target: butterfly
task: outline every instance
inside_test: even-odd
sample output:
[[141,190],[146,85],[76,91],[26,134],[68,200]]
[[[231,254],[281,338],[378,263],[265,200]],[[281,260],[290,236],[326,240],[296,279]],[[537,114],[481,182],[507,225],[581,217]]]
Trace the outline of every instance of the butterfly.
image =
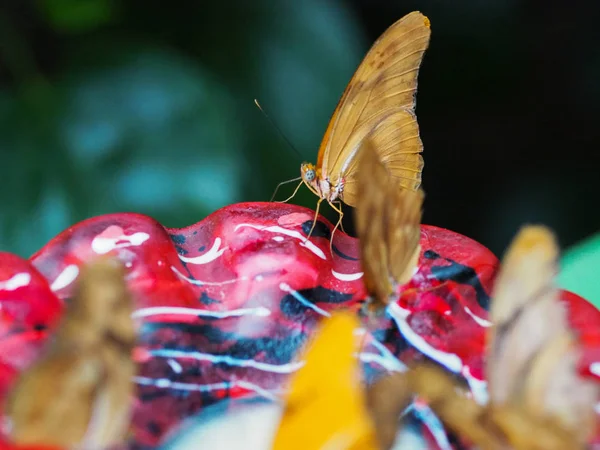
[[[564,428],[579,443],[558,448],[580,448],[594,431],[596,424],[595,408],[600,388],[594,381],[580,378],[577,367],[581,356],[581,349],[570,327],[565,306],[560,300],[560,292],[555,280],[558,269],[559,248],[554,233],[545,227],[528,225],[522,228],[507,251],[499,274],[496,280],[490,314],[493,326],[488,329],[488,339],[486,369],[489,385],[490,403],[496,405],[520,405],[527,413],[537,417],[552,417],[556,426]],[[509,418],[499,415],[497,425],[506,427],[505,434],[517,440],[531,434],[523,430],[523,436],[518,436]]]
[[373,312],[381,310],[392,300],[396,287],[406,283],[411,279],[416,268],[421,250],[420,241],[420,229],[424,194],[421,188],[414,190],[403,189],[402,180],[394,176],[387,170],[371,140],[367,138],[357,158],[361,169],[357,175],[358,192],[356,198],[355,227],[358,234],[365,285],[372,298],[364,305]]
[[356,157],[366,137],[370,137],[371,141],[386,169],[405,189],[416,190],[420,186],[423,163],[422,154],[423,146],[415,113],[415,100],[418,73],[424,53],[428,46],[431,32],[429,19],[419,12],[412,12],[390,26],[374,44],[359,66],[343,94],[332,116],[319,149],[316,165],[305,161],[301,166],[301,180],[293,194],[285,202],[289,201],[303,184],[319,197],[313,227],[322,201],[326,201],[340,216],[334,232],[342,221],[341,201],[355,207],[358,193],[357,175],[361,170]]
[[559,248],[554,235],[547,227],[530,225],[523,228],[514,239],[503,260],[494,288],[490,314],[491,325],[486,329],[487,339],[485,362],[489,399],[481,403],[466,393],[465,386],[456,376],[430,363],[417,362],[408,371],[382,376],[369,389],[368,396],[379,432],[384,442],[392,442],[397,432],[398,418],[414,393],[427,403],[447,429],[478,448],[493,450],[538,450],[584,449],[598,427],[595,409],[600,389],[597,382],[580,376],[578,366],[581,356],[581,349],[572,331],[555,277],[558,270]]
[[11,423],[10,438],[18,445],[40,444],[59,447],[106,448],[121,444],[128,438],[134,391],[132,381],[136,368],[131,356],[136,340],[135,324],[132,320],[133,300],[125,281],[125,269],[119,262],[108,257],[103,257],[83,267],[79,278],[77,290],[68,307],[59,326],[44,352],[19,378],[8,396],[5,413]]

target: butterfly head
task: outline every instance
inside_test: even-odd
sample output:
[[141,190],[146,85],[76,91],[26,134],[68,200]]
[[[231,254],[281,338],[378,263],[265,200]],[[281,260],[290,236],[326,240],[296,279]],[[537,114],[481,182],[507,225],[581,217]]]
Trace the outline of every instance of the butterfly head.
[[301,166],[301,176],[304,183],[310,187],[316,188],[318,184],[318,171],[314,165],[314,164],[305,162]]

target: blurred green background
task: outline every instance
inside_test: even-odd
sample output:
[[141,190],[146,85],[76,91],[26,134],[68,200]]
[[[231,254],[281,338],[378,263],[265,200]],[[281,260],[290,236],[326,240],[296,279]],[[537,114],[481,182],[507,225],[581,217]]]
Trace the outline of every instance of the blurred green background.
[[[268,200],[278,182],[298,176],[301,161],[252,103],[256,97],[306,161],[314,161],[321,136],[338,99],[365,52],[384,29],[411,10],[420,10],[432,19],[432,42],[421,71],[417,108],[425,150],[425,222],[459,231],[483,243],[500,256],[521,224],[540,221],[555,229],[563,246],[569,247],[600,230],[598,159],[600,87],[600,55],[594,33],[599,2],[463,0],[459,2],[372,0],[228,0],[223,2],[136,0],[2,0],[0,7],[0,248],[27,256],[69,225],[93,215],[130,210],[153,216],[168,227],[192,224],[221,206],[240,201]],[[304,188],[294,201],[314,208],[315,200]],[[597,264],[586,263],[588,285],[596,285]]]

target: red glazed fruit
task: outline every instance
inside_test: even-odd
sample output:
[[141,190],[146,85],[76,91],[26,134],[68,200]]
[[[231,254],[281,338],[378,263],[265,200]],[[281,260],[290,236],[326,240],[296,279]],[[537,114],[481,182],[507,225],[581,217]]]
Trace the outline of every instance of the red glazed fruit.
[[[365,296],[357,240],[337,230],[330,253],[331,223],[319,220],[308,242],[305,238],[312,225],[313,211],[293,205],[266,203],[242,203],[223,208],[196,224],[183,229],[167,229],[149,217],[135,214],[114,214],[89,219],[64,231],[27,261],[6,253],[0,256],[0,394],[5,393],[15,375],[34,359],[72,293],[81,265],[98,255],[110,253],[118,256],[128,269],[127,281],[136,298],[135,318],[139,321],[139,344],[133,355],[139,366],[131,448],[152,448],[176,426],[205,407],[226,399],[252,395],[275,398],[289,375],[299,367],[293,357],[321,319],[338,307],[359,311]],[[466,379],[477,397],[485,397],[482,354],[491,289],[499,261],[489,250],[472,240],[449,230],[423,225],[421,233],[421,252],[418,269],[410,282],[400,289],[398,305],[402,315],[380,319],[360,356],[369,381],[385,371],[398,369],[405,362],[430,358]],[[565,292],[571,322],[587,350],[581,369],[589,376],[600,347],[600,313],[579,296]],[[416,419],[439,431],[421,408],[414,408]]]

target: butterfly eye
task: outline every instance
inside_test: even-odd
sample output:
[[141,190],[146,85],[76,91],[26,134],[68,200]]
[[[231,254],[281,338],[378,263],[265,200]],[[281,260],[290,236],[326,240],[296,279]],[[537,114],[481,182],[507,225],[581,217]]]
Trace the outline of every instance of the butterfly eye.
[[315,171],[311,169],[312,170],[307,170],[305,173],[305,179],[309,182],[313,181],[315,178]]

